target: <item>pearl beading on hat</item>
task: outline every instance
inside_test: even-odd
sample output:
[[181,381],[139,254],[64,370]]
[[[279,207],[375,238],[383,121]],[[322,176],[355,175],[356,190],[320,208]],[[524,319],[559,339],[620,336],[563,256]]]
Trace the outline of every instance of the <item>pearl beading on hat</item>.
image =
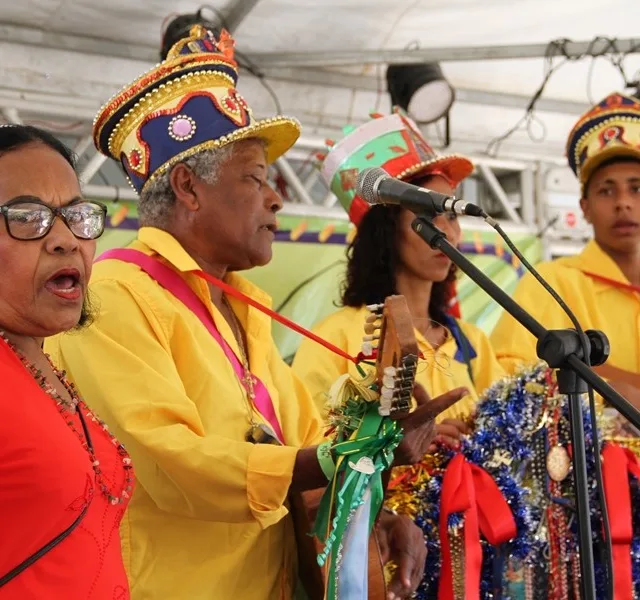
[[[135,130],[148,115],[161,108],[169,101],[191,91],[205,89],[210,81],[218,85],[214,87],[227,87],[235,89],[236,81],[229,75],[214,68],[204,69],[184,74],[154,87],[153,76],[156,71],[164,68],[167,72],[163,77],[180,68],[185,68],[183,63],[193,63],[193,57],[181,56],[175,59],[159,63],[129,84],[124,86],[101,107],[93,121],[94,129],[94,143],[101,152],[118,161],[122,146],[130,132]],[[192,147],[173,157],[153,172],[143,184],[143,188],[174,165],[192,155],[204,150],[220,147],[235,141],[252,137],[257,137],[260,132],[269,127],[280,124],[291,126],[299,131],[301,126],[297,119],[281,116],[255,121],[250,108],[242,98],[242,106],[249,114],[250,124],[216,140],[210,140]],[[109,119],[124,103],[144,91],[133,89],[146,79],[152,80],[147,87],[151,88],[123,115],[115,125],[108,138],[106,152],[100,149],[99,142],[100,133]],[[237,70],[235,63],[223,60],[212,60],[210,56],[202,56],[208,67],[220,65]],[[127,174],[126,179],[133,190],[139,193]],[[103,125],[95,132],[95,126],[102,119]]]
[[[260,132],[274,125],[283,124],[287,124],[300,129],[301,125],[297,119],[289,117],[279,116],[260,120],[252,123],[229,134],[221,137],[215,140],[210,140],[192,147],[176,155],[159,167],[151,174],[143,185],[142,190],[152,181],[157,177],[162,175],[176,164],[195,154],[205,150],[215,149],[234,142],[255,137],[259,137]],[[127,176],[130,186],[137,192],[137,191]]]
[[[612,114],[611,117],[600,122],[589,129],[583,134],[575,144],[574,157],[576,168],[576,174],[579,180],[581,176],[580,154],[584,148],[588,143],[587,138],[591,138],[594,134],[615,124],[628,123],[633,123],[640,124],[640,114],[637,118],[629,116]],[[574,127],[574,131],[584,124],[586,120],[582,120]]]
[[[126,95],[147,78],[152,78],[154,74],[158,75],[155,81],[174,72],[185,68],[190,64],[201,61],[209,65],[221,65],[232,69],[237,72],[237,65],[233,62],[222,59],[215,60],[215,54],[203,54],[197,55],[182,55],[175,58],[158,63],[131,82],[123,86],[104,103],[94,118],[93,123],[94,126],[99,119],[109,106],[117,101],[119,102],[110,112],[115,112],[123,102],[129,99]],[[166,70],[166,74],[159,74],[160,70]],[[151,81],[147,87],[153,86],[155,82]]]
[[171,120],[168,127],[168,133],[171,138],[177,141],[187,141],[195,135],[197,128],[195,120],[188,115],[180,114],[176,114]]
[[[162,84],[152,89],[139,99],[133,107],[127,111],[114,127],[108,139],[107,145],[109,154],[117,161],[123,141],[130,132],[138,127],[147,115],[158,109],[171,99],[185,93],[191,89],[203,89],[205,83],[209,80],[214,80],[218,83],[222,81],[230,87],[235,87],[235,82],[229,75],[215,71],[204,70],[188,73]],[[97,131],[93,138],[97,140]],[[127,131],[123,132],[126,126]]]

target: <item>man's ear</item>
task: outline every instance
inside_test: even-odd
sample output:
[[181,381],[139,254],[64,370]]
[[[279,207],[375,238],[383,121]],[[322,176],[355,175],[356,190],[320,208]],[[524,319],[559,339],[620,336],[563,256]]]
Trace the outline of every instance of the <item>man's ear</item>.
[[199,202],[195,187],[196,181],[196,176],[188,166],[183,163],[178,163],[171,171],[169,178],[171,186],[176,198],[176,202],[181,204],[190,211],[196,211],[199,207]]
[[583,213],[583,215],[586,221],[591,225],[590,209],[588,200],[586,198],[582,197],[580,200],[580,206]]

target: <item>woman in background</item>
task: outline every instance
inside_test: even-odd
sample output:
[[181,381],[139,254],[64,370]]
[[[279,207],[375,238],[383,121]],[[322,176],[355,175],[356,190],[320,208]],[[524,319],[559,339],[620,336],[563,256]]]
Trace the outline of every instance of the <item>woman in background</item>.
[[[378,205],[371,207],[355,194],[355,179],[359,171],[368,167],[382,167],[393,177],[452,196],[455,189],[473,170],[472,162],[461,156],[438,157],[421,135],[416,125],[401,112],[384,117],[375,114],[373,120],[352,131],[328,152],[322,168],[323,176],[348,212],[358,231],[348,251],[347,273],[342,295],[343,308],[317,325],[314,332],[351,355],[357,355],[361,350],[368,305],[383,303],[386,297],[396,294],[405,296],[412,317],[419,348],[424,358],[418,363],[417,379],[433,396],[458,387],[468,388],[468,395],[439,416],[437,431],[440,439],[455,446],[461,434],[468,432],[468,422],[479,394],[504,374],[484,333],[478,328],[451,315],[450,308],[455,282],[455,267],[445,255],[429,247],[410,227],[416,215],[398,206]],[[338,377],[347,371],[357,378],[358,373],[350,362],[305,339],[296,354],[293,367],[309,388],[318,405],[324,409],[328,391]],[[433,218],[433,223],[443,231],[452,244],[457,245],[461,236],[460,224],[452,213]]]

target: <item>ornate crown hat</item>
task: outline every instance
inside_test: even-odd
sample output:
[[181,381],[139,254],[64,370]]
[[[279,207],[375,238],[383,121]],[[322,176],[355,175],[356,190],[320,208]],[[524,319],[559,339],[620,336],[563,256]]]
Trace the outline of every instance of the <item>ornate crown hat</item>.
[[438,174],[444,176],[455,187],[464,179],[472,173],[474,168],[470,160],[459,155],[438,156],[424,138],[417,126],[402,110],[395,108],[393,114],[385,116],[377,113],[371,114],[372,120],[356,128],[349,126],[344,128],[345,137],[336,143],[328,141],[328,152],[322,159],[321,173],[327,184],[348,213],[352,222],[357,226],[370,206],[356,194],[356,184],[359,171],[369,167],[381,167],[391,175],[399,179],[412,179],[429,174]]
[[146,184],[178,162],[202,150],[223,146],[234,141],[251,138],[260,138],[265,141],[268,162],[272,162],[287,151],[300,135],[300,124],[294,119],[280,116],[263,120],[255,120],[247,103],[236,90],[238,68],[234,58],[234,41],[224,29],[217,41],[212,33],[199,24],[190,29],[190,36],[175,44],[163,62],[144,74],[111,98],[99,112],[94,121],[93,131],[94,143],[100,152],[121,162],[133,187],[140,192]]
[[579,179],[581,186],[585,185],[597,167],[607,160],[617,156],[628,156],[640,159],[640,103],[637,99],[617,93],[608,96],[584,114],[575,125],[568,137],[566,149],[569,166]]

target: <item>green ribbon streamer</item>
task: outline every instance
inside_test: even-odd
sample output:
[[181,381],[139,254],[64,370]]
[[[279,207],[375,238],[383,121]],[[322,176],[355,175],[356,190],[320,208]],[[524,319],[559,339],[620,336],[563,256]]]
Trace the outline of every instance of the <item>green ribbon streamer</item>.
[[[371,531],[384,499],[381,473],[392,465],[395,450],[402,439],[402,431],[396,422],[387,417],[380,416],[378,412],[379,402],[366,402],[360,399],[350,399],[344,404],[343,413],[347,425],[339,435],[332,449],[337,465],[336,471],[321,500],[312,533],[325,545],[318,557],[319,566],[327,564],[328,578],[325,596],[326,600],[337,600],[337,575],[341,560],[340,544],[345,535],[355,511],[362,502],[366,489],[371,490],[371,510],[368,526]],[[364,473],[353,468],[364,456],[372,460],[374,473]]]

